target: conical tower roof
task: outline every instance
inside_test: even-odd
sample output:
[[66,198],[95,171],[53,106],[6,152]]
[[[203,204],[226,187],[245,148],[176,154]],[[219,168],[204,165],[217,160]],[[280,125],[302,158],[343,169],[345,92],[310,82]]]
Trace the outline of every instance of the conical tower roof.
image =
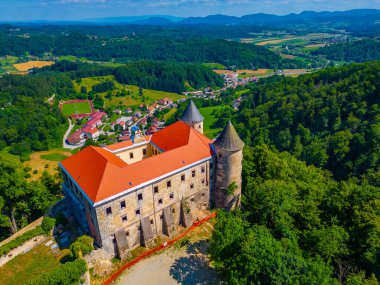
[[185,111],[181,117],[180,120],[181,120],[187,124],[190,125],[196,124],[201,122],[205,119],[204,118],[200,113],[196,106],[192,100],[191,99]]
[[229,121],[227,125],[214,142],[214,145],[221,149],[225,151],[232,151],[230,152],[237,151],[243,149],[244,145],[243,141],[240,138],[235,129],[230,121]]

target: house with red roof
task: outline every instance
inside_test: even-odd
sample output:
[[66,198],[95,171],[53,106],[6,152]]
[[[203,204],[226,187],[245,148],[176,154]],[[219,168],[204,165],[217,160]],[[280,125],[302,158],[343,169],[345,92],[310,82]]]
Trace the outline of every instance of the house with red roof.
[[[92,236],[97,245],[110,253],[122,258],[128,254],[129,250],[140,245],[151,246],[156,236],[165,235],[171,237],[176,234],[177,226],[188,227],[196,220],[203,217],[211,205],[229,210],[240,206],[241,194],[242,150],[244,145],[230,122],[216,139],[212,140],[203,135],[203,117],[191,100],[180,121],[146,136],[140,135],[132,140],[127,140],[103,147],[90,146],[59,163],[64,178],[63,189],[67,210],[78,222],[84,232]],[[233,193],[229,193],[225,190],[234,182],[237,186]]]

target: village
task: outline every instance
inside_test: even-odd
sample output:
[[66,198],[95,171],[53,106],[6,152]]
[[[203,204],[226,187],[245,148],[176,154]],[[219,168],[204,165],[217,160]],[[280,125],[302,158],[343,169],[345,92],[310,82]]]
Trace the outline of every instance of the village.
[[[114,110],[113,113],[117,116],[117,120],[111,120],[105,112],[101,111],[96,111],[90,114],[86,122],[66,139],[67,143],[72,146],[83,146],[87,139],[91,139],[97,141],[101,135],[110,136],[114,136],[119,141],[133,140],[134,136],[143,134],[144,135],[149,135],[154,133],[163,128],[165,124],[165,120],[159,120],[155,115],[156,112],[166,109],[176,109],[178,105],[168,98],[163,98],[150,105],[141,103],[136,111],[129,107],[123,110],[119,109]],[[179,100],[184,102],[184,99]]]
[[[112,118],[103,111],[95,110],[86,116],[74,115],[71,120],[80,118],[85,122],[76,130],[68,134],[64,139],[64,147],[69,148],[75,148],[84,146],[86,141],[89,139],[97,141],[101,135],[108,137],[114,137],[117,142],[132,140],[136,136],[141,136],[150,135],[164,128],[166,123],[163,118],[159,119],[156,114],[164,110],[175,110],[180,102],[184,102],[187,98],[216,99],[220,94],[228,89],[235,89],[240,86],[244,86],[249,84],[258,82],[260,78],[254,77],[239,78],[239,73],[232,73],[227,71],[221,75],[224,81],[224,87],[217,90],[210,88],[206,88],[202,90],[195,91],[183,92],[186,98],[181,99],[174,101],[166,97],[155,101],[149,105],[142,102],[135,111],[132,107],[122,108],[118,108],[113,111]],[[240,97],[234,101],[232,105],[234,109],[238,109],[239,106],[244,97]]]

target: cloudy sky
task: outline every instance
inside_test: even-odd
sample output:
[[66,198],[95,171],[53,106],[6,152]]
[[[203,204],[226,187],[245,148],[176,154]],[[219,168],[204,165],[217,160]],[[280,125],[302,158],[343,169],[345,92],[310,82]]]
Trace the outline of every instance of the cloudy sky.
[[380,0],[0,0],[0,20],[26,20],[31,19],[54,20],[73,20],[103,17],[149,15],[170,15],[186,17],[191,16],[203,16],[219,13],[238,16],[248,14],[262,12],[282,15],[293,12],[300,12],[305,10],[326,11],[331,11],[355,9],[360,8],[375,8],[380,9]]

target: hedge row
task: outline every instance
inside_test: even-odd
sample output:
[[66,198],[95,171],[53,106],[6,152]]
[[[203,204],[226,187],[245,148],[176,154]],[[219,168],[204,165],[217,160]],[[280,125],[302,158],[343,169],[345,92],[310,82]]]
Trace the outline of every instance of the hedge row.
[[50,231],[53,227],[55,223],[55,219],[53,218],[45,217],[41,225],[36,227],[35,229],[28,231],[15,239],[4,245],[0,247],[0,256],[8,254],[11,250],[21,245],[30,239],[42,234],[47,235],[48,235]]

